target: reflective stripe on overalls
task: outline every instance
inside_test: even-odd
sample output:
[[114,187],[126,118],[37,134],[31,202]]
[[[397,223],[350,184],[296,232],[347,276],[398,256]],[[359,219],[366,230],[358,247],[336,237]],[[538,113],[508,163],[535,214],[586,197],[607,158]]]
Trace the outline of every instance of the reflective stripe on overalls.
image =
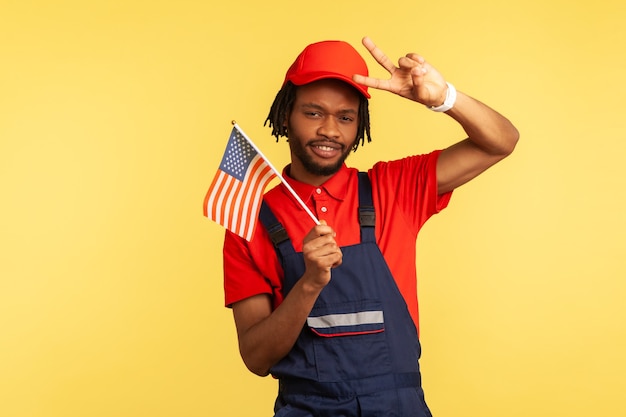
[[[271,369],[271,373],[279,379],[279,392],[275,407],[275,417],[338,416],[375,417],[406,416],[427,417],[432,416],[424,401],[418,362],[420,349],[416,328],[403,298],[375,241],[375,215],[372,201],[370,181],[365,172],[359,174],[359,215],[362,243],[341,248],[343,255],[342,265],[333,269],[331,282],[322,290],[291,352]],[[259,217],[272,238],[285,273],[283,291],[285,296],[305,271],[303,253],[296,253],[284,229],[264,202]]]

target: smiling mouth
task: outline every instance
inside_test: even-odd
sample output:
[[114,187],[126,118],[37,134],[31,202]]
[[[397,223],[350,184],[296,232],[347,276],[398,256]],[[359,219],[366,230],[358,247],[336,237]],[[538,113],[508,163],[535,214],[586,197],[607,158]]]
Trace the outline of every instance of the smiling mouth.
[[322,145],[313,145],[317,148],[323,151],[330,151],[339,150],[338,148],[330,147],[332,146]]
[[342,151],[344,147],[342,144],[333,142],[325,141],[321,142],[313,142],[309,145],[312,147],[319,149],[323,151]]
[[324,159],[335,159],[339,155],[343,154],[343,146],[340,144],[326,142],[328,143],[313,143],[309,145],[313,153],[318,157]]

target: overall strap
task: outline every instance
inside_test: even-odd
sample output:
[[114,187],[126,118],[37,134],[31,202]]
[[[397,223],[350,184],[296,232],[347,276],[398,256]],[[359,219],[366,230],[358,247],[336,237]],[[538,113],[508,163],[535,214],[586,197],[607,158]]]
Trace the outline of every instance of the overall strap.
[[295,250],[284,227],[277,219],[274,214],[264,200],[263,200],[260,208],[259,219],[266,229],[275,248],[282,261],[287,255],[295,253]]
[[358,172],[359,188],[359,220],[361,231],[361,242],[375,242],[375,223],[376,217],[372,197],[372,191],[371,184],[367,172]]

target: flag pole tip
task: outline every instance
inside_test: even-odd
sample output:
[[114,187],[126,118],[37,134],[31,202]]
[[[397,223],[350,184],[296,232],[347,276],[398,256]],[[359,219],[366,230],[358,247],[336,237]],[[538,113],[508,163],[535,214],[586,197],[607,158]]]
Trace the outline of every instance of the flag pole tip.
[[236,123],[235,119],[234,121],[233,119],[231,122],[232,125],[235,125]]

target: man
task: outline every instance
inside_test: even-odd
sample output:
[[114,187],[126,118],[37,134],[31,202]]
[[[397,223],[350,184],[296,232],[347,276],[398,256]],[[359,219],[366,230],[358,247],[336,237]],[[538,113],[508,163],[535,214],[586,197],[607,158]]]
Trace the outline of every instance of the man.
[[[226,304],[232,307],[243,361],[253,373],[264,376],[270,374],[279,379],[279,392],[275,407],[275,416],[431,416],[423,397],[420,375],[415,260],[416,237],[423,223],[447,205],[452,192],[513,152],[519,132],[507,119],[478,101],[454,89],[424,58],[411,52],[394,65],[368,37],[362,42],[377,62],[391,74],[388,81],[369,77],[365,61],[351,45],[340,41],[326,41],[308,45],[289,69],[267,119],[275,137],[287,136],[291,154],[291,164],[284,169],[284,177],[321,222],[317,226],[282,184],[265,194],[258,226],[250,243],[226,231],[224,254]],[[370,138],[367,87],[388,91],[450,116],[461,125],[469,137],[441,151],[376,164],[365,174],[344,164],[349,153]]]

